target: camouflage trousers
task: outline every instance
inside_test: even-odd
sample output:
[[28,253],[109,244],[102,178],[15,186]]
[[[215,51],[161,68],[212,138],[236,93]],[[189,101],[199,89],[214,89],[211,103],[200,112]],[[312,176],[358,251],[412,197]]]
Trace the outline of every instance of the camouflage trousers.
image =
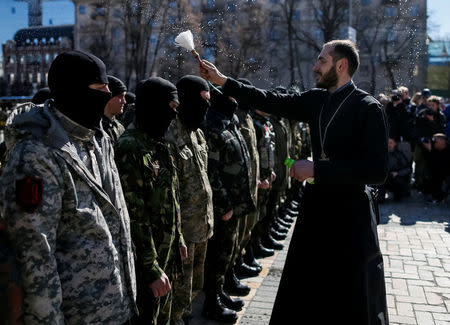
[[250,241],[252,232],[258,221],[258,212],[259,211],[255,210],[241,219],[239,225],[239,229],[237,245],[235,252],[236,252],[236,258],[245,254],[245,248]]
[[270,189],[262,189],[258,192],[257,215],[258,213],[257,223],[254,227],[251,238],[257,238],[262,236],[267,228],[269,223],[270,223],[270,219],[267,214],[267,204],[269,199]]
[[204,277],[204,269],[207,246],[207,241],[200,243],[186,243],[188,251],[188,258],[183,263],[183,274],[177,277],[177,278],[174,282],[174,293],[171,317],[172,320],[179,320],[190,315],[192,311],[192,302],[198,293],[203,289]]
[[241,220],[239,216],[234,215],[227,222],[220,219],[215,219],[214,230],[214,234],[209,241],[206,257],[205,266],[205,281],[204,286],[205,292],[218,292],[223,286],[225,278],[225,274],[234,263],[235,252],[237,245],[239,224]]

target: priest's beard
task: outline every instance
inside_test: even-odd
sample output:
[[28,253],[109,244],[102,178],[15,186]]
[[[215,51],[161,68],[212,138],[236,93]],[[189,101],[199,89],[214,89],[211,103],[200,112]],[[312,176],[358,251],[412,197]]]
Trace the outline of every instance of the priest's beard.
[[329,89],[337,85],[338,79],[337,73],[336,70],[336,65],[333,65],[330,69],[329,71],[328,71],[323,75],[321,77],[317,82],[316,85],[317,88],[323,88],[328,90]]

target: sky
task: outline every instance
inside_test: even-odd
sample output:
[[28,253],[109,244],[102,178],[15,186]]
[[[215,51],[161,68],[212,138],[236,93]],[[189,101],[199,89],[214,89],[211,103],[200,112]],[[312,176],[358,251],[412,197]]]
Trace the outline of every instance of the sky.
[[[4,44],[7,40],[12,39],[17,30],[28,26],[27,10],[28,4],[24,2],[17,2],[13,0],[0,0],[0,44]],[[450,9],[450,0],[428,0],[428,10],[429,20],[428,32],[432,39],[445,39],[450,40],[450,21],[449,17]],[[74,24],[74,3],[70,0],[48,0],[43,2],[43,25],[47,26],[49,25]],[[0,59],[2,54],[0,49]]]

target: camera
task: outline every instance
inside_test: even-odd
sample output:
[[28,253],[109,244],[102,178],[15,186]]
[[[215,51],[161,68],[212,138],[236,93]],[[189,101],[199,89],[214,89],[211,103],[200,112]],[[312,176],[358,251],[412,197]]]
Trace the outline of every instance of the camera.
[[422,143],[430,143],[432,142],[432,138],[428,137],[423,137],[420,139]]
[[393,102],[398,101],[401,99],[399,95],[397,94],[395,94],[391,96],[391,98]]

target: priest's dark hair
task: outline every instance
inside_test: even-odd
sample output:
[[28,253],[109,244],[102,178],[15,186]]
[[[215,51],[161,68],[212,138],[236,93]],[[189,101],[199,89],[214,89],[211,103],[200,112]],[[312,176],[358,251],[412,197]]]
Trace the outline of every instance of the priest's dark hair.
[[359,55],[359,51],[355,43],[349,40],[334,40],[324,44],[324,46],[332,46],[333,50],[330,54],[333,58],[334,62],[343,58],[346,58],[348,62],[348,74],[352,77],[358,68],[360,63]]

